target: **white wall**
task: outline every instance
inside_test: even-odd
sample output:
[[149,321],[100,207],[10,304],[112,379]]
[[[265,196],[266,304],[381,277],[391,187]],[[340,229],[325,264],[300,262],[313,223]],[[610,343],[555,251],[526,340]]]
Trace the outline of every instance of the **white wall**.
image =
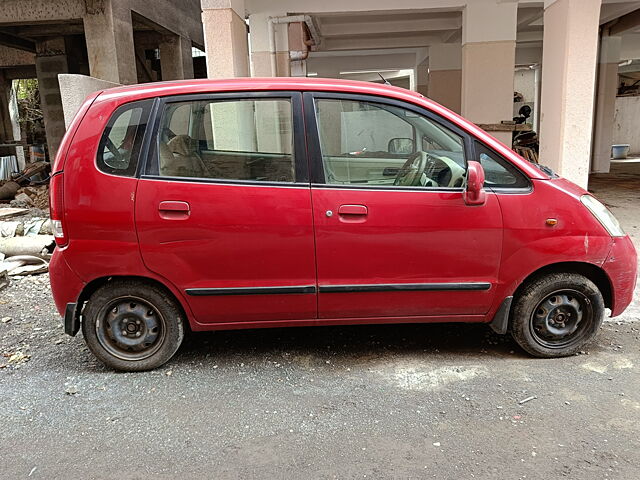
[[535,72],[531,69],[519,69],[515,71],[514,80],[514,90],[524,95],[524,103],[530,103],[535,101]]
[[119,86],[119,84],[110,82],[92,77],[78,74],[59,74],[58,78],[60,89],[65,125],[67,129],[71,122],[89,94],[101,90]]
[[640,96],[633,96],[631,97],[617,97],[616,100],[614,121],[613,144],[630,144],[630,154],[640,154]]

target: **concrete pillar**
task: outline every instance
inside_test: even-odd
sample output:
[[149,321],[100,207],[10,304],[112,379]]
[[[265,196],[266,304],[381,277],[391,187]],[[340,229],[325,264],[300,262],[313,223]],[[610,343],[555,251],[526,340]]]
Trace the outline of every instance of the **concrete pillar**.
[[190,40],[178,35],[164,35],[159,46],[160,54],[160,60],[162,76],[162,80],[171,80],[192,79],[194,76],[192,45]]
[[587,186],[590,160],[593,120],[595,82],[601,0],[549,0],[545,2],[541,100],[540,161],[565,177],[583,187]]
[[290,75],[298,77],[306,77],[307,73],[306,56],[308,56],[310,47],[306,45],[305,41],[308,39],[308,35],[306,31],[306,25],[302,22],[298,22],[288,24],[288,47],[291,55],[295,55],[295,59],[290,56]]
[[[461,109],[462,115],[476,123],[487,124],[499,123],[504,120],[511,120],[513,116],[513,92],[517,19],[517,2],[501,2],[497,0],[475,0],[467,4],[463,12],[462,69],[462,86]],[[511,145],[511,132],[497,132],[493,135],[506,144]]]
[[253,14],[249,16],[249,23],[251,34],[251,76],[258,77],[287,76],[291,75],[288,39],[288,28],[287,24],[276,24],[272,27],[275,29],[276,65],[275,72],[272,68],[270,45],[269,17],[285,16],[282,12],[267,13]]
[[116,83],[127,84],[137,84],[137,75],[131,11],[124,6],[120,7],[112,1],[107,2],[102,0],[86,0],[86,13],[83,20],[89,63],[90,73],[92,77]]
[[244,77],[249,76],[249,60],[246,24],[244,20],[244,0],[201,0],[208,78]]
[[601,36],[600,46],[595,114],[593,157],[591,172],[608,173],[610,169],[611,147],[613,140],[613,126],[615,111],[615,105],[618,86],[618,64],[620,60],[621,43],[621,36],[609,36],[606,31]]
[[428,97],[457,113],[461,112],[462,68],[462,44],[438,44],[432,45],[429,49],[429,66],[428,89]]
[[10,95],[12,82],[10,79],[6,79],[2,70],[0,70],[0,143],[10,142],[14,140],[13,129],[10,113]]
[[65,131],[64,115],[58,78],[58,74],[68,73],[68,66],[64,38],[60,37],[55,39],[41,41],[36,44],[36,69],[38,84],[50,158],[54,158]]
[[429,68],[429,58],[417,64],[415,68],[416,82],[416,91],[420,93],[426,97],[428,97],[428,90]]

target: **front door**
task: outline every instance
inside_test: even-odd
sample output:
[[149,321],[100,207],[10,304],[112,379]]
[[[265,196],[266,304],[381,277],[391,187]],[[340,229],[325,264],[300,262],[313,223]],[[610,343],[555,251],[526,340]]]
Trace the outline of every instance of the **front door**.
[[488,311],[492,303],[499,270],[502,240],[502,219],[497,197],[489,192],[483,206],[467,206],[463,199],[467,162],[472,147],[470,139],[453,125],[420,108],[392,100],[375,97],[323,94],[305,94],[305,109],[313,174],[312,193],[315,229],[319,296],[318,311],[320,318],[364,318],[379,317],[405,319],[424,317],[480,316]]
[[314,247],[310,193],[301,125],[301,93],[274,92],[269,94],[217,95],[170,98],[161,102],[145,170],[140,180],[136,195],[136,221],[143,260],[149,269],[173,283],[185,296],[199,323],[255,322],[315,318],[317,313]]

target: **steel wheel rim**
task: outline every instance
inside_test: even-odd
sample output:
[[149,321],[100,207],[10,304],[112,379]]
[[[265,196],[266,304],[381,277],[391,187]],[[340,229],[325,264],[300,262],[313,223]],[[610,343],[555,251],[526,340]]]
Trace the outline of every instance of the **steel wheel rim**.
[[157,309],[149,302],[141,298],[132,296],[123,296],[110,301],[101,309],[96,322],[96,336],[101,346],[109,353],[117,358],[128,361],[139,361],[150,357],[156,353],[163,344],[166,332],[166,321]]
[[540,301],[532,312],[529,324],[531,334],[536,342],[546,348],[559,349],[576,344],[587,335],[589,328],[593,321],[593,306],[588,297],[579,291],[572,289],[561,289],[553,292]]

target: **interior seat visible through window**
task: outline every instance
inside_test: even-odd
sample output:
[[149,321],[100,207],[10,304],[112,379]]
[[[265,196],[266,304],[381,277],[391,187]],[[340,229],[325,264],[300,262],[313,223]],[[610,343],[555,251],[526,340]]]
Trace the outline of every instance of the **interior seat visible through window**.
[[157,143],[157,163],[150,162],[147,173],[152,175],[214,179],[277,182],[295,182],[293,146],[292,113],[291,102],[287,99],[265,99],[249,99],[183,102],[167,103],[163,110]]

